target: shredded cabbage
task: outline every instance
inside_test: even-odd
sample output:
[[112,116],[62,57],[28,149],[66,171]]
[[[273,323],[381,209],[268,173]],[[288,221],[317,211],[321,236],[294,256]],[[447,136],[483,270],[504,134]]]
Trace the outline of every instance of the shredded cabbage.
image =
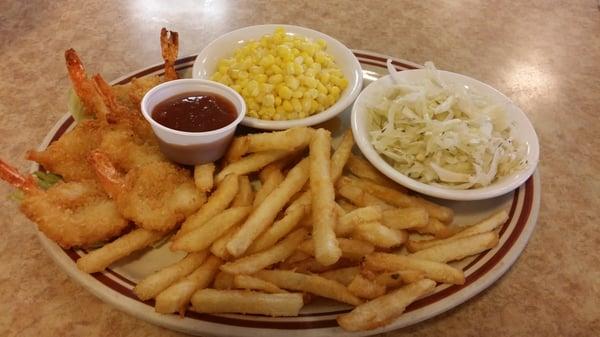
[[475,92],[470,88],[446,82],[431,62],[426,62],[427,78],[419,83],[408,83],[398,81],[394,67],[388,67],[394,84],[375,96],[368,98],[367,104],[368,118],[368,128],[371,142],[378,153],[397,170],[410,177],[424,183],[458,189],[466,189],[486,186],[499,179],[523,168],[525,164],[525,146],[514,137],[515,131],[514,123],[508,120],[505,110],[485,97]]

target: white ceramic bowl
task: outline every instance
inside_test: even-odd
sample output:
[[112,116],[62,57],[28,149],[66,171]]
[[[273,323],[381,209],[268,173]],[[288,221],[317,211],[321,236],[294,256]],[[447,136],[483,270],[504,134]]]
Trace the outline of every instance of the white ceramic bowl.
[[[479,200],[491,198],[510,192],[527,180],[535,170],[539,159],[539,143],[535,130],[523,111],[508,98],[497,90],[488,85],[467,76],[445,71],[439,71],[443,79],[456,84],[467,86],[474,91],[486,96],[493,102],[505,108],[509,119],[515,122],[518,139],[525,144],[526,148],[527,165],[521,170],[509,176],[503,177],[487,186],[465,190],[459,190],[429,185],[413,179],[399,172],[386,162],[376,151],[370,143],[367,127],[367,113],[366,104],[369,98],[376,97],[383,89],[393,84],[390,76],[385,76],[370,84],[359,96],[353,105],[351,120],[352,130],[356,141],[360,149],[367,159],[379,170],[389,178],[410,189],[429,196],[452,200]],[[396,78],[404,82],[415,83],[421,82],[426,76],[426,70],[422,69],[401,71]]]
[[[222,84],[213,81],[196,79],[179,79],[160,84],[147,92],[141,102],[142,114],[149,123],[158,139],[161,150],[169,159],[185,165],[195,165],[215,161],[222,157],[233,137],[237,126],[245,116],[246,106],[242,97],[234,90]],[[219,95],[232,103],[238,115],[234,121],[227,125],[218,129],[204,132],[188,132],[172,129],[161,124],[152,118],[152,112],[157,105],[167,99],[177,95],[191,92],[200,92]]]
[[242,124],[254,128],[269,130],[280,130],[294,127],[315,125],[331,119],[349,107],[359,94],[362,87],[362,75],[361,66],[351,50],[335,39],[318,31],[302,27],[290,25],[269,24],[246,27],[236,30],[223,35],[210,43],[199,53],[193,66],[193,78],[208,79],[215,71],[216,65],[219,60],[231,56],[236,49],[240,48],[243,44],[252,39],[256,40],[267,34],[272,34],[277,27],[283,27],[288,35],[300,35],[315,40],[321,38],[327,42],[327,52],[333,56],[344,75],[348,80],[348,86],[342,93],[338,101],[329,108],[317,114],[301,119],[278,121],[265,120],[249,117],[243,119]]

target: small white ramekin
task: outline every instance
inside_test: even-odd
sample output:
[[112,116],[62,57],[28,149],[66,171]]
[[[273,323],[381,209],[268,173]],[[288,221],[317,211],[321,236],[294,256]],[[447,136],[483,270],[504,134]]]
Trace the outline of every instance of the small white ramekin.
[[[246,115],[246,105],[242,97],[234,90],[222,84],[213,81],[198,79],[180,79],[163,83],[153,88],[146,93],[141,102],[141,110],[144,117],[150,124],[159,141],[160,149],[170,160],[187,165],[195,165],[215,161],[222,157],[232,139],[237,126]],[[174,96],[190,92],[199,92],[216,94],[230,101],[236,109],[237,117],[233,122],[219,129],[203,132],[187,132],[172,129],[160,124],[152,118],[152,112],[156,105]]]

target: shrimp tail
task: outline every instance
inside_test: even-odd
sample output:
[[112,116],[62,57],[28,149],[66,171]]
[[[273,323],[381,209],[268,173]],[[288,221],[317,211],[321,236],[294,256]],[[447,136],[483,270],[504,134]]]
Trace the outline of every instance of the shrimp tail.
[[124,192],[125,186],[124,177],[117,169],[106,154],[98,150],[95,150],[90,152],[88,159],[96,174],[98,181],[105,191],[111,198],[115,199]]
[[96,90],[103,102],[107,109],[106,118],[107,122],[112,123],[118,122],[121,118],[125,117],[123,112],[124,108],[117,102],[116,98],[113,93],[111,87],[104,79],[100,74],[95,74],[92,78]]
[[164,26],[161,30],[161,34],[160,39],[161,44],[162,56],[165,62],[164,64],[165,72],[164,77],[166,81],[174,80],[178,78],[178,76],[174,66],[178,55],[179,41],[178,37],[178,33],[173,31],[168,31]]
[[81,100],[87,113],[96,117],[97,118],[106,119],[106,108],[102,103],[98,93],[95,88],[93,83],[87,76],[87,74],[82,62],[77,53],[74,49],[69,49],[65,51],[65,56],[66,64],[70,80],[71,80],[72,86],[76,94]]
[[28,193],[32,192],[39,191],[39,188],[36,182],[32,176],[24,176],[18,172],[18,170],[9,164],[4,161],[0,159],[0,179],[4,180],[13,186],[18,188]]

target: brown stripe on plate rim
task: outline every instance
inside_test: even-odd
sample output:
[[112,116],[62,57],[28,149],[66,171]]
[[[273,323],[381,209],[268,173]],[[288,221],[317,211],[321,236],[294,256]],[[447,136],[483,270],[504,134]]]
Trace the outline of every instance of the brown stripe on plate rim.
[[[356,57],[360,58],[373,60],[381,62],[385,65],[388,59],[382,56],[368,54],[356,51],[353,51],[353,53]],[[392,60],[392,64],[409,69],[418,69],[415,65],[407,64],[397,60],[398,59],[391,58]],[[370,64],[376,65],[380,65],[381,64],[377,64],[369,63]],[[368,63],[366,60],[364,63]]]

